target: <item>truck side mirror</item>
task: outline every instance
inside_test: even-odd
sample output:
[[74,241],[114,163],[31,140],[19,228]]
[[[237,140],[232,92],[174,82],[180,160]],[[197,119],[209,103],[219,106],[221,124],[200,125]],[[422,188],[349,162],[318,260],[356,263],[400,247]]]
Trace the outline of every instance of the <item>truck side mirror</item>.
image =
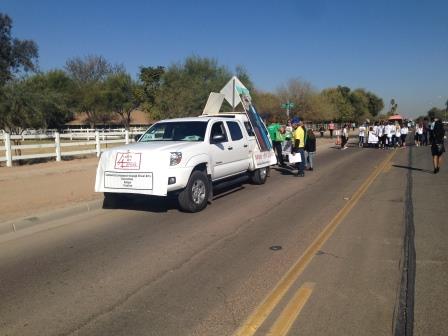
[[140,140],[141,135],[137,134],[139,135],[135,135],[134,138],[135,142],[138,142],[139,138]]
[[216,134],[212,136],[212,143],[220,143],[225,141],[225,136],[222,134]]

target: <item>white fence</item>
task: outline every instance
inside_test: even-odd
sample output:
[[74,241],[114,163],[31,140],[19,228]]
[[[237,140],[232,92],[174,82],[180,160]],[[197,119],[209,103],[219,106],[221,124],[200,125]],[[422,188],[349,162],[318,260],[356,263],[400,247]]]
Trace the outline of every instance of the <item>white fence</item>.
[[[131,131],[125,130],[77,130],[76,132],[62,133],[54,132],[53,135],[38,134],[30,135],[11,135],[7,133],[0,135],[3,139],[4,146],[0,146],[0,155],[4,150],[5,156],[0,156],[0,162],[6,161],[6,167],[12,167],[13,161],[20,160],[55,157],[57,161],[61,161],[62,156],[73,156],[91,154],[96,154],[98,158],[101,152],[106,149],[103,145],[119,143],[123,143],[128,144],[134,141],[135,136],[145,132],[141,129],[136,129]],[[53,152],[40,153],[21,155],[14,155],[15,150],[40,149],[46,148],[54,148]],[[55,141],[51,143],[33,144],[25,144],[15,145],[11,143],[15,140],[25,142],[28,140],[48,140],[46,139]],[[96,147],[93,149],[88,149],[69,151],[63,149],[73,147],[92,146]]]

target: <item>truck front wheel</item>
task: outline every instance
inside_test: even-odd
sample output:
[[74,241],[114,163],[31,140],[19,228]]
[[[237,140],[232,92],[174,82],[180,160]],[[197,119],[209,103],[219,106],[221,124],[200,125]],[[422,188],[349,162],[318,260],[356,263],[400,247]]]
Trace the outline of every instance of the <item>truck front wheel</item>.
[[259,168],[252,172],[251,176],[251,180],[254,184],[261,185],[265,183],[267,179],[268,173],[268,167],[263,167],[265,168]]
[[202,171],[195,170],[197,171],[193,171],[189,179],[187,186],[183,191],[179,193],[178,198],[178,202],[181,210],[194,213],[203,210],[207,205],[207,204],[211,190],[210,189],[210,184],[207,175]]

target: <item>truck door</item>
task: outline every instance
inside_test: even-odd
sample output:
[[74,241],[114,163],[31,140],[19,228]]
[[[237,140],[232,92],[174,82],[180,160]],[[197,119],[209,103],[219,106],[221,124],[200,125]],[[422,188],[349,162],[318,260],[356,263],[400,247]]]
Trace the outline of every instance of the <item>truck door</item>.
[[229,166],[233,173],[237,173],[247,171],[249,168],[249,146],[248,139],[244,136],[241,128],[241,124],[237,121],[226,121],[227,126],[230,136],[231,140],[228,147],[230,153],[231,151]]
[[229,165],[232,159],[233,151],[228,148],[232,146],[229,142],[229,138],[223,121],[218,121],[213,123],[210,134],[210,153],[213,173],[212,178],[213,180],[222,178],[232,174]]

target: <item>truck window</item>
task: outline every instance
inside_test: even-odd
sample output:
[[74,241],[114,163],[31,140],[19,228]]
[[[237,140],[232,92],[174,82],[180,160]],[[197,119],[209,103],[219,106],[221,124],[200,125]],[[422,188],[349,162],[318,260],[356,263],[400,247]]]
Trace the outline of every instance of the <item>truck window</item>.
[[240,127],[238,123],[234,121],[229,122],[228,120],[227,125],[229,129],[231,138],[233,141],[237,141],[242,139],[243,137],[243,135]]
[[199,121],[182,121],[178,122],[160,122],[153,125],[141,138],[139,142],[166,141],[204,141],[207,126],[207,122]]
[[251,125],[248,121],[245,121],[244,124],[247,132],[249,136],[255,136],[255,134]]
[[228,140],[227,136],[223,122],[217,122],[213,124],[211,131],[210,138],[210,142],[213,143],[213,137],[216,135],[222,135],[224,136],[224,140],[219,142],[227,142]]

